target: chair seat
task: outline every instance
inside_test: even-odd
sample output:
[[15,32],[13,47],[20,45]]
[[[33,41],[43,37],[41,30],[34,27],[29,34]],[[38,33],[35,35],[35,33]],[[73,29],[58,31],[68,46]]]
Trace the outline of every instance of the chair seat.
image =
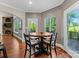
[[0,50],[3,49],[5,48],[2,46],[0,46]]
[[43,37],[46,39],[50,39],[50,37]]
[[49,43],[50,43],[50,37],[44,37],[44,42]]
[[[50,44],[50,37],[44,37],[44,42]],[[54,42],[55,36],[54,37],[53,35],[51,44],[55,43]]]
[[34,45],[38,44],[39,43],[37,39],[40,39],[37,37],[30,37],[31,39],[31,44]]
[[0,46],[0,50],[5,48],[4,47],[4,46],[1,42]]
[[31,40],[31,44],[34,45],[38,44],[39,43],[38,40]]
[[[44,39],[44,43],[50,44],[50,40],[46,39]],[[52,41],[51,43],[53,46],[54,41]]]

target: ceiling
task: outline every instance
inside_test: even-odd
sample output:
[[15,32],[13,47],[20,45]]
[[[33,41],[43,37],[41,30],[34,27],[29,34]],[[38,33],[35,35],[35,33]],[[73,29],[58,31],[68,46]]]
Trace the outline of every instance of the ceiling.
[[47,10],[55,7],[60,5],[65,1],[63,0],[30,0],[34,3],[30,5],[29,2],[29,0],[0,0],[0,4],[13,8],[21,11],[28,12],[40,12],[38,13],[43,12]]

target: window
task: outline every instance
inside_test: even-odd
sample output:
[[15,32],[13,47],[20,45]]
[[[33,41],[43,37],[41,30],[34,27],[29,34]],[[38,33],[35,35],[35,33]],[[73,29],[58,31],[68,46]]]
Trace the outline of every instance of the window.
[[79,47],[78,49],[79,45],[78,46],[79,42],[79,9],[75,9],[71,11],[67,14],[67,26],[68,38],[68,44],[69,48],[78,53],[79,53]]
[[28,18],[28,31],[31,32],[37,32],[38,30],[38,19],[36,18]]
[[14,23],[13,21],[14,27],[14,33],[18,34],[22,34],[22,19],[21,19],[18,17],[14,16]]
[[73,57],[74,55],[77,56],[79,55],[79,2],[78,2],[74,4],[64,11],[64,45],[66,48],[68,53],[69,52]]
[[49,17],[45,19],[45,31],[48,32],[55,32],[56,30],[56,17]]

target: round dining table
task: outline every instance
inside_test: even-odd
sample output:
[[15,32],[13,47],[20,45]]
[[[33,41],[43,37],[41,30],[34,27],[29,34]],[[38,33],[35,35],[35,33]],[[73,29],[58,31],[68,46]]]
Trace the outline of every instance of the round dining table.
[[49,32],[33,32],[29,34],[34,37],[38,37],[40,40],[39,48],[39,52],[40,54],[45,53],[47,53],[47,51],[45,51],[45,48],[43,44],[44,40],[43,42],[44,37],[49,37],[53,34]]
[[51,36],[52,33],[48,32],[33,32],[29,34],[32,35],[36,37],[46,37]]

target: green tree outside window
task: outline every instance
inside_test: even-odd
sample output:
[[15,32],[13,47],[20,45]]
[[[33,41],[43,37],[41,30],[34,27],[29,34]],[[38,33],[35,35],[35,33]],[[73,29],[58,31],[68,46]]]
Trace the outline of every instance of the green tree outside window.
[[31,20],[29,26],[30,24],[30,32],[35,32],[36,30],[36,24],[33,22]]
[[15,31],[18,32],[19,28],[18,20],[15,20]]
[[79,40],[79,10],[75,9],[77,10],[74,10],[68,13],[67,16],[67,20],[68,26],[67,24],[68,34],[68,38],[71,39],[75,39]]
[[47,17],[45,24],[46,24],[45,27],[46,32],[55,32],[56,30],[56,17],[49,17],[48,19]]

